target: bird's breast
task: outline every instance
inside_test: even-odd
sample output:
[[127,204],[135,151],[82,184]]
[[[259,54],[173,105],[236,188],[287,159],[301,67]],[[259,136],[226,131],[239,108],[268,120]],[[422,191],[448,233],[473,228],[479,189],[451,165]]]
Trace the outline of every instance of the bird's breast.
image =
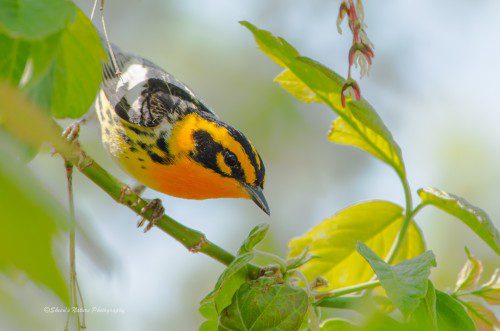
[[195,162],[187,157],[184,157],[169,165],[151,164],[144,170],[140,176],[144,180],[144,184],[156,190],[172,196],[183,198],[192,199],[229,198],[246,198],[247,194],[242,189],[239,183],[232,178],[224,177],[209,169]]

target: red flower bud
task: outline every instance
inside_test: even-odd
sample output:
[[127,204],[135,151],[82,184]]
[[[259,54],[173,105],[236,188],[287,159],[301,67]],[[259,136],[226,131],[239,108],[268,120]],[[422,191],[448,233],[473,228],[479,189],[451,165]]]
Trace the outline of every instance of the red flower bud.
[[347,3],[344,1],[343,0],[340,6],[338,15],[337,20],[337,27],[339,34],[342,34],[342,30],[340,26],[346,15],[349,15],[349,11]]
[[349,66],[352,66],[354,63],[357,67],[359,65],[361,69],[361,76],[367,75],[369,68],[372,63],[372,58],[374,57],[374,53],[370,46],[363,43],[356,43],[351,46],[349,53]]
[[352,93],[356,99],[356,100],[360,100],[361,96],[360,90],[359,86],[355,80],[349,79],[343,86],[341,90],[341,102],[343,107],[345,108],[346,104],[346,96],[350,96],[351,94]]

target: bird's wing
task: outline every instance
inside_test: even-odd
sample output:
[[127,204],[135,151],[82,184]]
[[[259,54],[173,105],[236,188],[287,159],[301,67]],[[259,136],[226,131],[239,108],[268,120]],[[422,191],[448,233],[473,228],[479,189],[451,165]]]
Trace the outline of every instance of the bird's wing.
[[102,89],[113,107],[117,115],[126,121],[140,126],[151,127],[159,125],[164,118],[171,119],[188,112],[204,112],[210,116],[216,116],[187,86],[150,61],[140,57],[122,52],[117,46],[111,46],[116,60],[117,69],[110,58],[107,63],[103,63],[103,78]]

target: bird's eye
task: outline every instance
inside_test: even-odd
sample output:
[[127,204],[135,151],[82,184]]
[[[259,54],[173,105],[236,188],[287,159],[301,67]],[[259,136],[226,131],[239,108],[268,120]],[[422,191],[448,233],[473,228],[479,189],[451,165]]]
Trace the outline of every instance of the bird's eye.
[[227,165],[232,168],[233,166],[234,168],[237,164],[237,159],[235,155],[231,152],[228,152],[228,151],[224,153],[224,160]]

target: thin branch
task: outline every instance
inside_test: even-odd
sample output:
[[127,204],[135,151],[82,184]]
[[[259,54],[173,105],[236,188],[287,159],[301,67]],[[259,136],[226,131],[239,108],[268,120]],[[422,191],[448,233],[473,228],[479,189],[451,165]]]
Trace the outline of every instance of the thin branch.
[[325,297],[336,297],[348,294],[362,291],[362,290],[374,288],[380,285],[380,281],[376,280],[372,280],[374,281],[371,281],[347,287],[341,288],[334,290],[326,292],[316,292],[314,295],[316,299],[319,299]]
[[92,21],[97,7],[98,0],[95,0],[93,5],[90,17],[91,22]]
[[407,213],[402,226],[394,244],[390,251],[386,260],[386,262],[390,264],[394,262],[400,249],[404,239],[406,233],[411,221],[419,211],[425,207],[427,203],[420,202],[414,209]]
[[286,271],[286,261],[282,258],[274,254],[263,251],[258,250],[254,250],[253,252],[258,255],[260,255],[267,258],[272,260],[279,264],[281,272],[284,274]]
[[[121,73],[116,60],[113,49],[109,40],[105,21],[104,16],[104,6],[105,0],[101,0],[100,9],[101,22],[106,43],[108,49],[112,64],[115,70],[115,76],[119,76]],[[94,8],[93,11],[94,13]]]
[[309,324],[308,322],[311,331],[320,331],[320,322],[318,316],[317,316],[313,306],[310,302],[308,306]]
[[313,292],[310,287],[310,285],[305,276],[300,270],[296,269],[291,272],[298,277],[304,284],[304,286],[309,296],[310,296],[314,293]]
[[406,214],[399,232],[387,256],[386,262],[390,264],[394,262],[401,247],[414,214],[411,190],[409,186],[408,181],[405,175],[400,174],[400,178],[403,185],[405,197],[405,202],[406,206],[405,210]]
[[80,330],[85,328],[85,312],[82,313],[82,319],[80,319],[79,304],[79,298],[82,303],[82,309],[83,307],[83,299],[79,290],[77,291],[78,286],[76,270],[76,258],[75,249],[76,245],[75,238],[76,237],[75,228],[76,219],[75,214],[73,187],[73,165],[65,160],[65,167],[67,183],[67,193],[68,197],[70,222],[69,231],[69,250],[70,270],[69,274],[70,278],[70,291],[71,301],[70,299],[71,306],[69,309],[66,325],[66,329],[68,329],[70,319],[72,314],[75,317],[76,329]]
[[[78,170],[92,181],[117,202],[126,206],[137,214],[140,214],[142,209],[147,205],[147,202],[130,189],[122,182],[115,178],[85,153],[77,142],[72,144],[60,142],[54,146],[55,150],[65,159],[72,163]],[[232,254],[206,239],[205,235],[198,231],[185,226],[168,216],[165,215],[158,221],[156,226],[179,242],[191,252],[195,253],[200,252],[220,262],[225,265],[229,265],[235,258]],[[254,265],[250,265],[249,270],[251,278],[259,274],[259,268]],[[151,219],[151,211],[147,211],[143,216],[147,219]]]

